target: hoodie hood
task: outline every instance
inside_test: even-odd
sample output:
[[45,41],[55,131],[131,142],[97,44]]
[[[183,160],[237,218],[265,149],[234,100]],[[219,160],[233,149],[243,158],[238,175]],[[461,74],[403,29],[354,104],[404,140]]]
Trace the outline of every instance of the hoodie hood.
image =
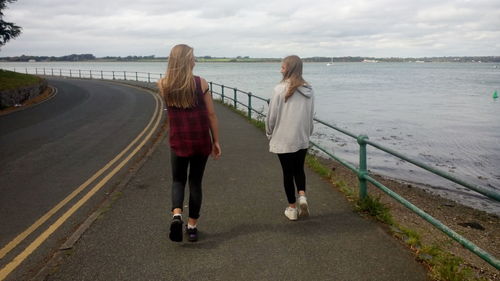
[[307,98],[311,98],[313,94],[313,90],[311,86],[309,85],[305,85],[298,87],[296,91],[301,94]]

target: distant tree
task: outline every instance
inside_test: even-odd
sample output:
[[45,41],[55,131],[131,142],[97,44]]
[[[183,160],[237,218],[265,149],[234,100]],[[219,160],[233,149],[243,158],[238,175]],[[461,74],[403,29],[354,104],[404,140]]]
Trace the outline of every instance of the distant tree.
[[6,44],[9,40],[14,38],[20,35],[21,33],[21,27],[18,26],[13,23],[6,22],[2,19],[4,15],[2,11],[6,8],[7,3],[12,3],[16,1],[17,0],[0,0],[0,47]]

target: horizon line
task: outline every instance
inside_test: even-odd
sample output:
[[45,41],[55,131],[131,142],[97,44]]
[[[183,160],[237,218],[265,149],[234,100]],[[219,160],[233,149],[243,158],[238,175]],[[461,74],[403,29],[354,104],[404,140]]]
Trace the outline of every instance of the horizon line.
[[[385,59],[408,59],[431,58],[486,58],[484,57],[493,58],[500,57],[500,55],[456,55],[434,56],[422,56],[418,57],[404,56],[377,57],[373,56],[350,55],[348,56],[305,56],[301,57],[302,59],[321,58],[362,58]],[[96,56],[90,53],[82,53],[78,54],[74,53],[72,54],[62,55],[58,56],[50,55],[29,55],[21,54],[23,55],[6,56],[0,57],[0,59],[8,58],[25,57],[51,57],[58,58],[70,56],[92,56],[96,59],[113,58],[128,58],[132,57],[143,58],[152,58],[157,59],[168,58],[168,56],[144,55],[129,55],[125,56],[117,55]],[[199,56],[195,56],[195,58],[216,59],[281,59],[284,57],[263,57],[241,56],[221,56],[201,55]]]

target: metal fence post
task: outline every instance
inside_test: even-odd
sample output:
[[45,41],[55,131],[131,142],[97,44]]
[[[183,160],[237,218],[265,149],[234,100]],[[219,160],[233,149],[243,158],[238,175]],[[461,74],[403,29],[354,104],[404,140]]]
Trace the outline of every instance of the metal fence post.
[[112,79],[115,80],[115,73],[116,72],[112,71]]
[[138,73],[136,72],[135,71],[136,81],[138,81]]
[[28,74],[28,71],[26,67],[25,70],[26,74]]
[[213,81],[209,82],[210,87],[209,87],[212,98],[213,98],[213,87],[212,82]]
[[70,68],[70,78],[72,78],[72,70]]
[[369,138],[365,135],[361,135],[357,137],[357,141],[360,146],[359,155],[360,156],[359,161],[359,169],[358,173],[359,185],[359,199],[362,200],[366,198],[367,194],[367,182],[365,177],[368,173],[367,168],[367,158],[366,154],[367,154],[366,146],[367,146],[366,142]]
[[238,89],[234,88],[234,98],[233,100],[234,104],[234,108],[237,108],[237,90]]
[[148,83],[151,83],[150,78],[150,73],[148,71]]
[[46,74],[45,68],[44,67],[43,69],[44,77]]
[[90,70],[90,79],[92,79],[92,70]]
[[51,68],[51,76],[54,76],[53,68]]
[[124,80],[127,80],[126,73],[126,71],[124,71]]
[[250,91],[248,94],[248,118],[251,119],[252,117],[252,94]]
[[221,85],[221,98],[223,104],[224,102],[224,85]]
[[101,75],[101,80],[103,80],[103,71],[102,70],[100,71]]
[[59,71],[60,77],[62,77],[62,70],[60,68]]
[[78,70],[79,74],[79,78],[81,78],[81,70],[80,69]]
[[37,68],[35,68],[35,73],[37,76],[38,73]]

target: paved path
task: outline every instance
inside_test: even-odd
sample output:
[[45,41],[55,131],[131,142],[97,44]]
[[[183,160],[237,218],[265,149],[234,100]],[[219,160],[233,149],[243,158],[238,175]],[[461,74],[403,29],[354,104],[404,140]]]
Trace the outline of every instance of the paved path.
[[281,171],[277,157],[268,152],[268,144],[264,134],[241,117],[222,106],[216,105],[220,125],[223,156],[217,161],[209,160],[204,180],[204,202],[199,225],[200,241],[196,243],[173,243],[168,240],[171,177],[168,145],[165,138],[156,151],[124,189],[122,195],[105,214],[88,229],[72,250],[68,251],[57,271],[46,280],[272,280],[427,280],[425,268],[415,261],[412,253],[389,235],[377,224],[356,214],[341,194],[317,175],[307,169],[308,193],[311,215],[309,219],[291,222],[284,217],[283,211],[287,204],[281,181]]

